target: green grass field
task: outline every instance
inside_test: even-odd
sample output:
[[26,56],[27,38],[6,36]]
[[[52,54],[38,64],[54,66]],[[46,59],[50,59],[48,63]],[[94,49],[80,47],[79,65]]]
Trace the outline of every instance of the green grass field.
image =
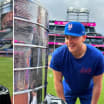
[[9,89],[10,94],[12,97],[13,93],[13,58],[11,57],[1,57],[0,55],[0,85],[2,85]]
[[[54,87],[53,74],[51,69],[48,69],[48,75],[47,80],[48,80],[47,93],[51,94],[56,96],[55,88]],[[104,75],[103,77],[103,85],[102,83],[103,86],[100,98],[98,104],[104,104]],[[80,102],[78,98],[76,104],[80,104]],[[49,58],[49,60],[50,60],[50,59]]]

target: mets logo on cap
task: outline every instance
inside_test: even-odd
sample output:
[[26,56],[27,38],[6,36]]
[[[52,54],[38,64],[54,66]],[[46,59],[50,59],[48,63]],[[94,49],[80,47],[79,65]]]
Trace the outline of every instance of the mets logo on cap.
[[69,24],[68,27],[69,32],[72,28],[72,24]]

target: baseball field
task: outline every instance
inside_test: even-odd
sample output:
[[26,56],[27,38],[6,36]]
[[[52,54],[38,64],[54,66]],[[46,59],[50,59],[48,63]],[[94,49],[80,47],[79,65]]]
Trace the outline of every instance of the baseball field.
[[1,57],[0,55],[0,85],[2,85],[7,88],[8,88],[11,96],[12,96],[13,92],[12,94],[13,90],[13,58],[11,57]]
[[[0,85],[2,85],[8,88],[10,92],[11,97],[12,96],[13,88],[13,61],[12,57],[0,57]],[[51,69],[48,69],[48,79],[47,77],[48,81],[47,92],[48,93],[56,96],[56,91],[55,93],[53,78],[53,74]],[[103,104],[104,102],[104,76],[103,79],[103,85],[102,83],[103,86],[100,98],[98,104]],[[76,104],[80,104],[79,100],[78,98]]]

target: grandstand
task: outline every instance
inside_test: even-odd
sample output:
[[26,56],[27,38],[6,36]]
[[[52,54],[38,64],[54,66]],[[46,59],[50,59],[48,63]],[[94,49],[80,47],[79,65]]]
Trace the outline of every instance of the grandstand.
[[12,0],[6,0],[3,2],[1,2],[0,7],[0,13],[1,11],[0,17],[1,21],[0,22],[0,55],[12,55],[13,53],[13,43],[12,45],[13,41],[12,43],[13,39],[13,19],[12,4]]

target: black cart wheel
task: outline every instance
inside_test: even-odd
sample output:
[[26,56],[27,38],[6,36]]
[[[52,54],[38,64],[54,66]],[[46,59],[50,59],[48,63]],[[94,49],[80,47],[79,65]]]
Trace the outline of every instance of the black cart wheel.
[[7,88],[1,85],[0,86],[0,104],[11,104],[10,96],[9,92]]

